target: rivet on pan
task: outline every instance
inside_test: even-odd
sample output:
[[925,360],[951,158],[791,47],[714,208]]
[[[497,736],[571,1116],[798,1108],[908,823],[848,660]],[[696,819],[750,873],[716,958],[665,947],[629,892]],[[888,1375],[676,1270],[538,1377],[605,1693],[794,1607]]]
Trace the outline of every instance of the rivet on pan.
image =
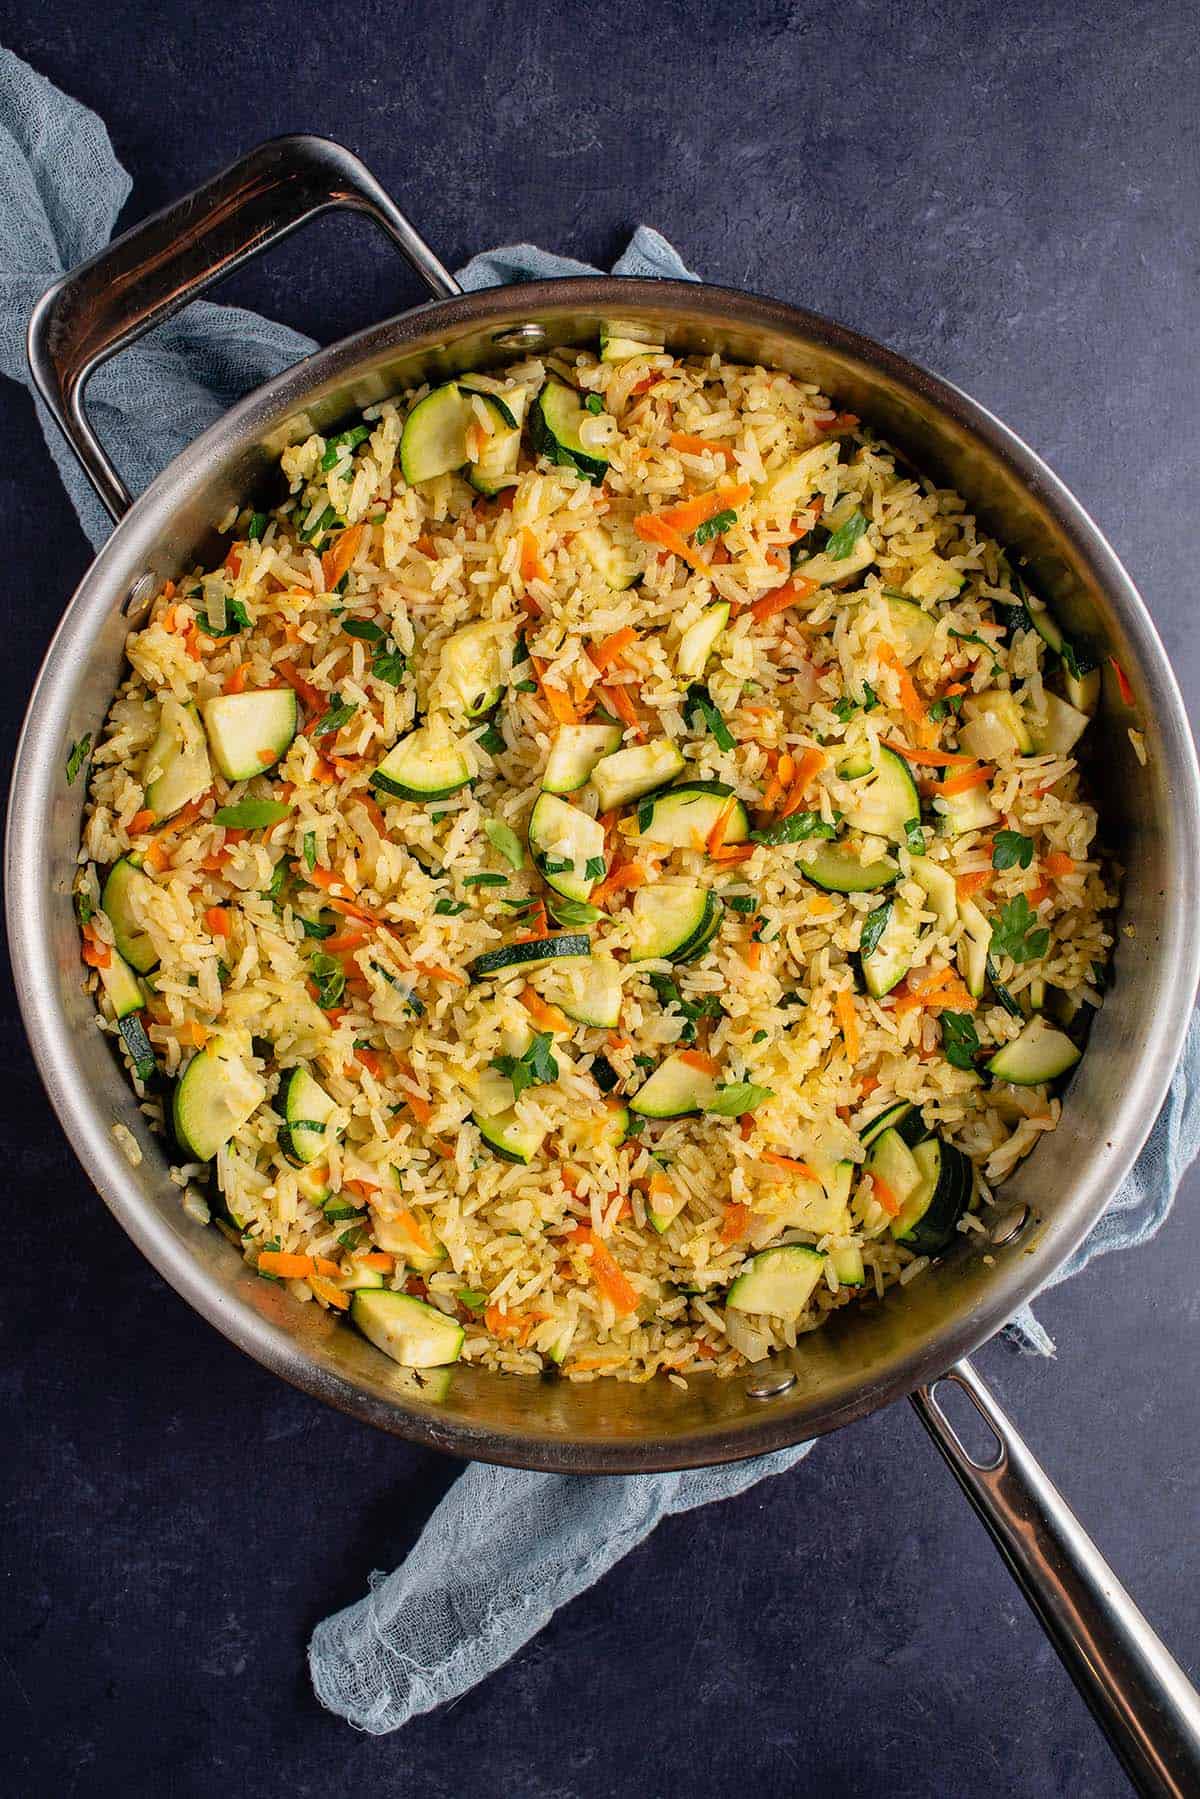
[[1000,1246],[1013,1242],[1024,1230],[1030,1221],[1032,1214],[1029,1205],[1020,1205],[1012,1208],[1002,1214],[993,1227],[991,1237],[993,1245]]
[[135,619],[141,616],[148,608],[154,594],[156,583],[155,577],[149,573],[144,573],[132,583],[122,604],[121,611],[127,618]]
[[543,347],[547,341],[547,334],[544,327],[531,321],[494,334],[493,341],[502,348],[516,350],[534,350]]
[[747,1396],[753,1399],[765,1400],[780,1396],[785,1393],[795,1384],[796,1378],[794,1373],[784,1371],[776,1374],[764,1376],[747,1385],[746,1389]]

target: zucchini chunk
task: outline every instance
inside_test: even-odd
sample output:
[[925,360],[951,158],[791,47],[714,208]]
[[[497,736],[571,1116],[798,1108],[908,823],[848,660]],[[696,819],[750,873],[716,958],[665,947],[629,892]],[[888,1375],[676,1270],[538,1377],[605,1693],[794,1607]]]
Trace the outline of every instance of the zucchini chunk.
[[552,375],[538,394],[531,411],[530,420],[531,441],[536,452],[555,464],[573,468],[577,473],[595,484],[601,484],[608,472],[609,459],[601,448],[588,448],[581,435],[592,416],[585,408],[578,390]]
[[771,1215],[779,1230],[804,1230],[819,1236],[832,1232],[846,1232],[850,1225],[848,1208],[837,1183],[830,1192],[816,1179],[797,1177],[790,1180],[786,1210]]
[[973,1167],[969,1159],[953,1145],[935,1136],[917,1145],[912,1154],[920,1175],[918,1184],[907,1197],[891,1227],[893,1236],[921,1254],[937,1254],[953,1240],[959,1220],[968,1206],[973,1189]]
[[468,784],[472,778],[471,766],[462,748],[439,715],[400,740],[378,764],[370,780],[370,786],[387,797],[428,804],[449,797]]
[[466,434],[474,416],[470,400],[453,381],[436,388],[416,404],[406,420],[400,441],[400,462],[405,481],[414,485],[463,468],[468,461]]
[[863,1286],[866,1278],[861,1249],[858,1245],[832,1246],[828,1252],[829,1261],[836,1275],[840,1286]]
[[900,1204],[902,1208],[921,1183],[922,1176],[915,1150],[909,1148],[896,1128],[892,1127],[882,1131],[874,1140],[866,1164],[867,1172],[878,1178]]
[[338,1284],[344,1291],[352,1293],[360,1291],[377,1290],[384,1286],[383,1273],[379,1270],[364,1266],[360,1255],[352,1254],[343,1268]]
[[948,836],[957,836],[990,828],[1000,822],[1000,815],[991,804],[987,788],[977,787],[955,795],[935,797],[933,807],[938,817],[939,828]]
[[825,1255],[810,1246],[794,1244],[764,1251],[754,1257],[729,1288],[726,1305],[736,1310],[773,1316],[785,1321],[794,1321],[804,1312],[824,1272]]
[[458,386],[469,408],[482,407],[488,415],[491,431],[475,462],[467,462],[467,476],[472,488],[490,498],[516,482],[522,427],[527,399],[526,390],[516,385],[505,388],[502,393],[481,390],[463,382]]
[[873,777],[864,787],[858,787],[844,808],[846,822],[852,828],[899,843],[907,842],[907,824],[920,816],[920,799],[908,765],[893,752],[881,746]]
[[184,1153],[196,1161],[210,1161],[221,1147],[246,1123],[266,1097],[265,1085],[223,1038],[216,1038],[191,1059],[174,1089],[172,1117],[176,1137]]
[[[864,922],[863,935],[871,938],[871,948],[860,953],[860,961],[867,990],[874,998],[882,999],[910,970],[921,932],[917,917],[903,901],[889,898]],[[881,922],[879,912],[885,914]]]
[[876,552],[865,531],[844,557],[836,560],[823,551],[798,563],[795,575],[823,586],[832,585],[862,573],[876,561]]
[[[644,798],[638,809],[639,836],[652,843],[704,852],[710,833],[729,805],[733,790],[727,784],[716,781],[684,782],[652,798]],[[741,800],[734,800],[725,826],[724,840],[727,845],[744,842],[749,834],[749,819]]]
[[888,633],[890,640],[906,664],[916,661],[927,651],[936,629],[936,620],[915,600],[884,594],[884,604],[888,619]]
[[701,679],[711,655],[715,649],[717,642],[729,621],[730,605],[723,602],[706,609],[699,619],[682,634],[676,658],[676,669],[681,682],[690,683]]
[[968,753],[986,761],[1014,753],[1027,754],[1034,747],[1023,709],[1013,692],[1003,689],[996,689],[965,697],[963,704],[963,713],[969,722],[961,728],[959,734],[960,746]]
[[109,963],[98,970],[102,986],[113,1008],[115,1019],[119,1022],[143,1009],[146,1000],[132,966],[115,950],[110,953]]
[[591,956],[591,941],[585,933],[563,933],[556,936],[503,946],[483,953],[467,964],[470,975],[477,980],[513,971],[525,972],[546,963]]
[[329,1140],[328,1130],[329,1120],[337,1109],[335,1103],[305,1067],[296,1067],[286,1074],[283,1081],[279,1108],[286,1122],[279,1134],[279,1147],[284,1156],[293,1166],[304,1167],[320,1158],[325,1151]]
[[541,1147],[545,1134],[544,1128],[523,1122],[514,1107],[490,1116],[478,1112],[472,1113],[472,1120],[485,1143],[503,1159],[527,1166]]
[[823,843],[797,861],[797,868],[804,877],[826,891],[849,893],[873,891],[894,883],[900,874],[898,864],[890,858],[881,858],[864,864],[848,847],[837,843]]
[[499,701],[503,693],[504,661],[500,640],[501,628],[490,620],[479,620],[465,626],[448,638],[441,647],[437,673],[437,684],[441,697],[472,720],[491,710]]
[[986,1064],[988,1072],[998,1079],[1022,1086],[1038,1085],[1055,1080],[1070,1070],[1080,1060],[1081,1052],[1068,1036],[1049,1025],[1040,1014],[1029,1021],[1016,1039],[1002,1047]]
[[1073,675],[1068,671],[1064,671],[1064,691],[1067,703],[1090,718],[1096,711],[1099,704],[1101,692],[1101,671],[1097,668],[1078,676]]
[[542,782],[543,791],[558,795],[574,793],[584,785],[598,763],[620,749],[624,733],[620,725],[584,725],[561,726],[551,749]]
[[384,1289],[366,1290],[359,1288],[351,1304],[350,1315],[355,1325],[377,1348],[397,1362],[407,1367],[424,1368],[446,1366],[459,1360],[466,1331],[455,1321],[431,1305],[405,1294]]
[[432,1272],[447,1260],[446,1247],[421,1228],[421,1223],[413,1212],[405,1211],[395,1216],[373,1207],[371,1213],[373,1235],[379,1247],[387,1253],[398,1256],[417,1274],[424,1275]]
[[536,801],[529,819],[528,842],[535,865],[548,886],[568,899],[585,903],[593,889],[606,874],[605,833],[599,822],[581,809],[554,795],[543,792]]
[[865,1149],[873,1144],[882,1133],[894,1128],[910,1148],[928,1135],[919,1109],[912,1102],[898,1101],[880,1111],[864,1125],[860,1133],[860,1141]]
[[1069,754],[1082,736],[1090,721],[1087,712],[1078,709],[1047,690],[1043,696],[1045,715],[1032,721],[1032,746],[1037,754]]
[[928,857],[912,855],[910,862],[912,876],[924,890],[930,906],[936,915],[939,931],[951,930],[958,919],[958,901],[955,881],[949,871]]
[[634,358],[640,356],[646,357],[665,353],[663,343],[643,341],[638,333],[645,328],[618,321],[601,325],[599,335],[601,361],[611,363]]
[[663,738],[650,743],[617,750],[596,763],[591,773],[591,783],[598,796],[602,810],[611,811],[627,805],[673,780],[685,767],[684,757],[670,740]]
[[212,775],[205,735],[196,705],[184,706],[169,696],[161,702],[159,732],[146,754],[141,770],[146,808],[153,812],[156,822],[162,822],[205,793],[212,783]]
[[218,771],[230,782],[240,782],[263,774],[284,756],[297,733],[299,718],[297,695],[289,688],[217,696],[205,702],[202,709],[205,728]]
[[619,1025],[623,998],[621,967],[610,954],[602,952],[582,962],[570,962],[561,967],[551,964],[540,977],[539,990],[548,1002],[557,1006],[571,1021],[595,1028],[613,1030]]
[[157,964],[158,960],[150,936],[139,929],[134,914],[134,897],[140,884],[144,883],[146,889],[152,889],[153,883],[129,857],[122,857],[112,867],[101,894],[101,907],[112,924],[116,949],[134,971],[141,974],[149,973]]
[[982,997],[988,972],[991,924],[972,900],[966,900],[959,903],[958,912],[963,928],[957,948],[957,963],[968,992],[975,998]]
[[642,1116],[658,1119],[676,1118],[700,1113],[716,1097],[717,1083],[711,1075],[684,1059],[682,1053],[668,1056],[648,1078],[629,1102],[632,1111]]
[[638,890],[633,903],[630,962],[661,958],[684,963],[704,951],[719,926],[723,904],[717,895],[703,886],[687,882],[662,882]]
[[638,578],[641,571],[637,564],[630,559],[630,554],[615,544],[606,531],[599,527],[591,527],[577,533],[574,540],[576,547],[582,550],[588,561],[612,591],[627,591]]

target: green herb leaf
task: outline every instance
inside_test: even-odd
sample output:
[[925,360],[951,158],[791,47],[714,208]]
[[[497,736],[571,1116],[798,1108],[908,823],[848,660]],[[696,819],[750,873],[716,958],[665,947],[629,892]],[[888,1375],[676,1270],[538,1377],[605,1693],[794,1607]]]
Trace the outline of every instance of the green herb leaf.
[[764,1028],[755,1032],[752,1038],[752,1043],[756,1045],[768,1040],[769,1034]]
[[525,693],[533,693],[537,691],[537,684],[535,680],[527,679],[518,680],[514,685],[514,691]]
[[508,878],[498,873],[487,872],[465,876],[462,885],[472,887],[484,887],[507,886]]
[[513,829],[501,820],[486,818],[483,822],[484,832],[492,846],[510,865],[515,871],[523,867],[525,858],[523,846]]
[[336,1007],[344,994],[346,979],[341,963],[331,956],[320,953],[311,957],[308,966],[310,975],[317,990],[317,1003],[324,1011]]
[[334,934],[335,927],[331,924],[323,923],[318,920],[311,920],[297,914],[297,921],[306,937],[321,940]]
[[268,827],[280,822],[290,816],[291,808],[281,801],[247,798],[233,805],[220,808],[214,813],[214,824],[226,828],[254,830]]
[[75,906],[80,926],[86,925],[95,914],[96,908],[89,894],[81,890],[75,894]]
[[502,732],[495,723],[490,723],[480,734],[477,740],[481,748],[493,757],[504,752],[507,746]]
[[604,878],[607,868],[607,863],[603,856],[587,858],[584,868],[584,878],[588,880],[599,881]]
[[69,785],[73,785],[89,755],[92,741],[91,734],[87,733],[71,746],[66,763],[66,777]]
[[1007,954],[1014,962],[1021,963],[1036,961],[1043,957],[1048,949],[1050,934],[1047,928],[1038,926],[1038,917],[1024,894],[1019,894],[1001,909],[1000,913],[991,920],[990,950],[997,955]]
[[825,552],[831,561],[840,561],[849,556],[855,545],[867,529],[867,521],[861,511],[856,510],[830,537]]
[[335,508],[331,505],[326,505],[320,514],[313,518],[310,512],[306,523],[299,527],[298,534],[301,540],[312,544],[314,548],[319,547],[319,542],[332,526],[340,522]]
[[580,928],[596,923],[603,915],[600,909],[588,903],[572,899],[551,892],[546,895],[545,905],[557,924],[565,928]]
[[588,394],[585,404],[586,410],[593,415],[599,415],[604,411],[603,399],[598,393]]
[[773,1090],[747,1081],[721,1086],[715,1097],[704,1109],[706,1113],[720,1116],[737,1117],[753,1111],[760,1105],[773,1096]]
[[723,901],[733,911],[740,914],[751,914],[756,910],[757,900],[753,895],[745,894],[726,894]]
[[222,638],[235,635],[248,628],[250,624],[249,616],[242,602],[229,596],[226,601],[225,616],[225,623],[219,628],[210,623],[206,613],[197,613],[197,625],[205,634],[217,638]]
[[343,456],[368,439],[371,433],[371,427],[367,425],[360,425],[330,437],[320,465],[323,472],[332,469]]
[[630,1113],[626,1128],[626,1137],[636,1137],[643,1132],[648,1122],[647,1118],[635,1113]]
[[816,811],[798,812],[749,833],[752,842],[768,845],[792,844],[815,839],[831,839],[836,837],[836,827],[824,821]]
[[863,702],[863,710],[868,712],[876,708],[879,703],[878,696],[869,682],[862,681]]
[[343,703],[339,694],[334,693],[330,695],[330,707],[311,729],[311,736],[317,738],[336,733],[347,723],[357,710],[357,702]]
[[436,916],[456,916],[467,910],[465,902],[442,896],[435,901],[434,912]]
[[974,1057],[981,1047],[974,1022],[970,1014],[944,1011],[940,1017],[943,1050],[947,1060],[953,1066],[966,1071],[974,1070]]
[[286,858],[281,858],[274,866],[268,887],[263,895],[274,902],[279,900],[288,876],[288,864]]
[[492,1060],[491,1065],[512,1082],[515,1100],[531,1086],[552,1083],[558,1079],[559,1067],[551,1049],[553,1039],[551,1033],[536,1033],[529,1046],[520,1057],[504,1056]]
[[685,718],[694,718],[696,714],[724,752],[735,748],[735,740],[724,721],[722,714],[711,698],[708,688],[701,684],[693,684],[687,691],[684,710]]
[[735,509],[726,509],[719,512],[711,518],[701,523],[694,533],[694,541],[697,546],[701,546],[727,531],[736,523],[737,514]]
[[868,914],[863,924],[860,936],[859,952],[862,957],[870,956],[875,950],[890,919],[892,908],[892,902],[889,898]]
[[341,628],[346,634],[366,642],[381,643],[386,641],[387,633],[371,620],[353,618],[343,619]]
[[1031,838],[1013,830],[1003,829],[997,832],[993,840],[992,864],[995,869],[1003,871],[1015,866],[1028,870],[1033,859],[1034,843]]
[[456,1291],[455,1297],[464,1308],[472,1312],[479,1313],[486,1308],[488,1301],[488,1295],[485,1291],[467,1288]]
[[1060,653],[1063,664],[1070,676],[1078,681],[1099,666],[1097,659],[1083,646],[1064,637]]
[[843,724],[847,724],[859,708],[851,699],[844,697],[837,700],[833,705],[832,710],[836,718]]
[[253,512],[248,523],[246,533],[248,541],[260,541],[264,535],[268,524],[268,515],[261,512]]
[[372,663],[372,673],[376,678],[393,687],[400,687],[407,672],[407,658],[399,651],[380,651],[374,657]]
[[906,845],[911,854],[923,855],[925,847],[925,841],[920,819],[916,817],[905,821],[904,826]]
[[977,633],[960,631],[954,628],[950,628],[948,633],[951,637],[963,642],[968,642],[976,644],[990,650],[995,647],[992,643]]
[[314,832],[304,833],[303,842],[303,859],[306,867],[310,872],[315,868],[317,861],[316,836]]

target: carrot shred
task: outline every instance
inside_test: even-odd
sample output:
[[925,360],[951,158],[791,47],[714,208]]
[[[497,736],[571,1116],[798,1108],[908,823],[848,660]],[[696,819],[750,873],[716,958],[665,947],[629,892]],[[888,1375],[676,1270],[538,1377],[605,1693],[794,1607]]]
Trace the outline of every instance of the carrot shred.
[[[358,1062],[375,1078],[380,1079],[383,1073],[383,1065],[380,1056],[368,1047],[360,1045],[353,1051]],[[328,951],[331,940],[328,940],[325,947]]]
[[[643,519],[657,519],[680,533],[689,534],[722,511],[733,509],[749,499],[751,490],[747,484],[732,486],[719,486],[711,492],[699,495],[662,510],[656,514],[641,515]],[[640,521],[635,518],[635,530]]]
[[564,725],[573,725],[580,722],[579,715],[570,697],[564,690],[548,684],[544,681],[545,661],[531,656],[530,660],[534,670],[540,692],[550,712],[557,722]]
[[932,783],[932,791],[937,794],[948,797],[991,784],[993,770],[987,764],[963,769],[943,781]]
[[992,874],[990,869],[984,869],[962,875],[956,878],[955,884],[958,897],[961,901],[969,898],[977,891],[989,884]]
[[205,924],[213,935],[227,938],[231,930],[231,922],[228,910],[223,907],[215,906],[207,909],[204,914]]
[[1031,904],[1036,907],[1053,897],[1053,888],[1049,881],[1043,880],[1029,891],[1028,897]]
[[781,777],[785,761],[792,763],[793,771],[789,792],[781,809],[781,816],[787,817],[802,809],[812,783],[828,764],[828,757],[821,749],[809,748],[794,763],[790,757],[781,757],[780,762]]
[[[286,1279],[307,1277],[317,1271],[317,1259],[310,1255],[287,1252],[264,1250],[259,1253],[258,1266],[260,1272]],[[329,1264],[336,1274],[338,1272],[336,1264]]]
[[198,1050],[203,1049],[209,1038],[209,1030],[198,1020],[188,1020],[180,1029],[180,1037],[184,1039],[193,1047]]
[[672,432],[668,438],[670,446],[684,454],[699,456],[708,453],[713,453],[722,457],[729,468],[734,462],[734,454],[732,449],[712,442],[700,436],[681,432]]
[[926,720],[926,709],[901,658],[889,643],[878,646],[876,653],[877,658],[894,671],[899,685],[901,709],[910,720],[920,724]]
[[324,698],[299,672],[291,660],[285,659],[275,663],[276,670],[293,689],[301,699],[309,712],[318,715],[324,710]]
[[545,1001],[530,985],[526,985],[519,996],[521,1003],[540,1030],[558,1033],[569,1033],[572,1028],[571,1022],[559,1008]]
[[128,829],[129,835],[138,835],[144,833],[154,824],[156,815],[152,809],[145,808],[138,811],[129,822]]
[[788,1157],[777,1152],[767,1150],[762,1153],[762,1160],[772,1166],[812,1179],[817,1178],[812,1168],[804,1160]]
[[527,583],[535,579],[547,579],[548,570],[541,557],[535,534],[529,527],[521,529],[519,565],[522,580]]
[[678,528],[665,519],[660,512],[636,516],[633,522],[635,532],[642,541],[654,544],[683,561],[699,573],[706,575],[710,572],[709,565],[691,546]]
[[82,953],[84,961],[88,966],[99,969],[109,967],[112,959],[110,947],[98,937],[91,923],[83,927],[84,947]]
[[744,957],[747,967],[752,971],[757,971],[761,965],[762,944],[757,940],[751,940],[745,948]]
[[621,666],[624,652],[638,641],[639,634],[633,626],[626,626],[611,634],[600,642],[589,647],[588,654],[597,669],[604,673],[612,663]]
[[731,795],[719,814],[705,840],[705,848],[710,855],[719,852],[723,846],[725,833],[738,803],[736,796]]
[[570,1234],[570,1241],[588,1244],[592,1247],[591,1270],[601,1291],[613,1304],[619,1315],[627,1315],[635,1310],[639,1302],[637,1292],[626,1279],[608,1248],[590,1228],[580,1226]]
[[744,1235],[752,1216],[752,1210],[750,1206],[740,1203],[730,1203],[726,1208],[719,1235],[722,1243],[728,1245],[735,1242]]
[[1134,691],[1120,662],[1115,656],[1110,656],[1109,661],[1114,671],[1121,699],[1126,706],[1133,707],[1135,700]]
[[357,552],[365,530],[364,524],[360,523],[341,530],[330,549],[321,555],[321,567],[326,592],[333,592],[341,578],[348,570]]
[[900,1201],[892,1190],[878,1174],[873,1172],[871,1176],[875,1197],[883,1210],[891,1217],[897,1216],[900,1210]]
[[711,859],[723,865],[731,865],[747,861],[753,856],[755,846],[747,844],[726,846],[718,850],[710,853]]
[[1043,858],[1041,866],[1051,878],[1060,879],[1073,873],[1077,865],[1073,858],[1063,852],[1053,851]]
[[913,748],[897,740],[880,738],[881,745],[904,759],[915,764],[926,766],[977,766],[976,757],[950,751]]
[[720,1064],[716,1059],[701,1050],[689,1049],[679,1053],[679,1060],[689,1066],[714,1077],[719,1073]]
[[245,691],[248,674],[247,665],[239,662],[226,676],[223,683],[223,693],[228,694],[239,694]]
[[428,1126],[434,1114],[434,1109],[431,1103],[422,1096],[405,1089],[405,1101],[419,1124],[423,1127]]
[[332,1307],[340,1311],[348,1311],[351,1304],[351,1298],[349,1294],[319,1274],[315,1273],[309,1277],[310,1284],[314,1293]]
[[844,1042],[848,1059],[852,1064],[857,1061],[860,1050],[860,1040],[853,996],[848,989],[842,988],[835,994],[834,1003],[836,1017]]
[[447,981],[457,985],[467,986],[469,984],[466,976],[460,971],[434,963],[417,963],[416,967],[423,973],[434,979]]
[[805,577],[796,576],[750,605],[749,611],[756,623],[761,623],[810,597],[819,590],[819,584]]
[[395,1265],[395,1258],[392,1254],[381,1251],[373,1251],[356,1258],[363,1267],[380,1272],[389,1272],[393,1270]]
[[605,708],[614,714],[624,725],[633,730],[640,739],[645,739],[646,733],[635,707],[627,686],[623,685],[602,685],[598,690],[600,698]]

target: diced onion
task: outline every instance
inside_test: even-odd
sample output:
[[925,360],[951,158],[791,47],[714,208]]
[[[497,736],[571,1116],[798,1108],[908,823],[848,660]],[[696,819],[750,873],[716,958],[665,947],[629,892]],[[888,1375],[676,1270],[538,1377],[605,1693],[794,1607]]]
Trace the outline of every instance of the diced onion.
[[589,415],[581,421],[578,432],[580,443],[585,450],[602,450],[611,443],[617,432],[617,421],[609,414]]

